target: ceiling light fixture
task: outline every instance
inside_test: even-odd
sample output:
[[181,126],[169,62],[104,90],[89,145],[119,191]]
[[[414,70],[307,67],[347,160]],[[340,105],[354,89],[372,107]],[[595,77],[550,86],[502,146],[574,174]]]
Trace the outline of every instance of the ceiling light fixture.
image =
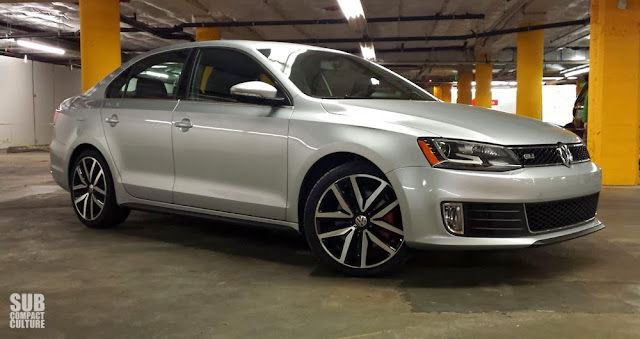
[[574,71],[585,68],[585,67],[589,67],[589,64],[584,64],[582,65],[581,65],[563,70],[559,72],[562,74],[563,74]]
[[364,13],[362,5],[360,0],[338,0],[338,3],[344,15],[347,20],[351,20],[360,17],[364,18]]
[[590,71],[590,67],[585,67],[587,68],[584,68],[569,72],[565,73],[564,74],[565,77],[572,77],[583,74],[587,73]]
[[362,55],[363,58],[371,61],[375,61],[376,60],[376,56],[373,44],[365,44],[361,43],[360,46],[361,51]]
[[63,55],[65,54],[65,50],[58,48],[38,43],[26,40],[18,40],[17,43],[19,46],[32,49],[59,55]]

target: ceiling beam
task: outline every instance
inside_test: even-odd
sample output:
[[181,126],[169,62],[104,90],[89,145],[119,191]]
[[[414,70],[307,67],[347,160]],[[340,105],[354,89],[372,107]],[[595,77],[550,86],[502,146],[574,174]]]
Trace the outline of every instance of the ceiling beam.
[[[241,21],[217,22],[184,23],[176,26],[181,28],[192,27],[231,27],[264,26],[306,25],[346,24],[349,22],[346,18],[340,18],[338,19],[297,20],[256,21]],[[367,18],[367,23],[378,23],[401,22],[424,21],[457,20],[484,19],[484,14],[451,14],[447,15],[412,16],[394,17],[387,17]]]
[[364,42],[391,42],[414,41],[446,41],[465,40],[504,35],[522,32],[581,25],[588,25],[590,19],[587,18],[579,20],[551,23],[539,25],[535,25],[505,29],[476,33],[472,33],[461,35],[437,36],[415,36],[393,37],[380,37],[358,38],[337,38],[315,39],[300,39],[270,40],[273,41],[280,41],[294,43],[320,44],[325,43],[341,43]]

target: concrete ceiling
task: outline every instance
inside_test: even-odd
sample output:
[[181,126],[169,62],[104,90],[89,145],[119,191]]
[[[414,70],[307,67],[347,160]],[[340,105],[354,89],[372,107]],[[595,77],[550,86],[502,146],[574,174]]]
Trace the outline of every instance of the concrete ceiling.
[[[464,35],[518,27],[524,21],[539,21],[547,23],[563,22],[589,18],[589,0],[402,0],[367,0],[362,2],[366,18],[418,16],[456,14],[484,14],[484,19],[369,23],[366,28],[370,37],[422,37]],[[141,24],[154,28],[170,28],[178,25],[199,22],[316,20],[321,19],[343,19],[337,0],[132,0],[120,4],[121,15],[135,19]],[[375,47],[379,61],[418,81],[423,81],[428,76],[451,75],[446,71],[474,61],[474,54],[492,54],[499,71],[498,76],[509,77],[515,60],[516,33],[498,36],[447,41],[408,41],[375,42]],[[77,2],[20,2],[0,0],[0,36],[30,33],[34,35],[60,32],[74,36],[38,38],[33,39],[63,47],[69,52],[58,61],[76,63],[79,56],[79,16]],[[361,38],[362,34],[346,24],[316,25],[232,27],[221,28],[222,39],[281,40],[343,38]],[[589,25],[578,25],[545,30],[546,60],[558,60],[556,67],[549,64],[547,72],[588,58]],[[148,32],[121,32],[124,56],[181,41],[164,39]],[[323,43],[318,45],[332,48],[358,51],[358,42],[342,43]],[[34,53],[0,41],[0,52],[16,54]],[[194,28],[184,28],[185,33],[194,35]],[[130,25],[121,23],[123,29],[131,29]],[[423,48],[418,52],[405,50],[413,48]],[[383,50],[397,50],[391,53]]]

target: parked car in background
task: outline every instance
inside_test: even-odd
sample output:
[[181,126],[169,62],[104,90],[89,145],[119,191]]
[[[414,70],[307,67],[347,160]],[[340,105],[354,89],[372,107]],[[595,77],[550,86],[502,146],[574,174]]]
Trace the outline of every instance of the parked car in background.
[[173,45],[146,53],[123,65],[84,94],[64,101],[58,111],[51,151],[51,170],[56,183],[70,191],[72,206],[80,221],[91,228],[112,227],[125,221],[131,209],[159,211],[287,227],[303,232],[314,254],[336,270],[353,275],[373,275],[396,269],[404,262],[410,249],[482,249],[519,248],[548,244],[589,234],[605,227],[596,218],[602,171],[592,162],[581,139],[568,131],[534,120],[492,110],[440,102],[418,86],[379,65],[342,52],[310,46],[268,42],[220,41]]

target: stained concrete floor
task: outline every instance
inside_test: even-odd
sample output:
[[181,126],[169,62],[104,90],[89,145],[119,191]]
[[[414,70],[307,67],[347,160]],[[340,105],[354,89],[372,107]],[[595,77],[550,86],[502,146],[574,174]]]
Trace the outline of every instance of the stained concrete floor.
[[[0,154],[0,338],[26,337],[39,338],[165,338],[190,337],[241,338],[482,338],[509,337],[536,338],[640,338],[640,187],[604,188],[598,213],[608,228],[590,236],[547,247],[510,251],[460,252],[423,252],[416,254],[401,273],[386,278],[364,279],[339,276],[317,264],[300,238],[288,232],[234,226],[199,220],[133,211],[128,221],[115,230],[93,230],[85,228],[75,217],[67,193],[55,187],[48,173],[48,153]],[[9,330],[9,294],[16,292],[44,293],[46,328],[41,330]]]

